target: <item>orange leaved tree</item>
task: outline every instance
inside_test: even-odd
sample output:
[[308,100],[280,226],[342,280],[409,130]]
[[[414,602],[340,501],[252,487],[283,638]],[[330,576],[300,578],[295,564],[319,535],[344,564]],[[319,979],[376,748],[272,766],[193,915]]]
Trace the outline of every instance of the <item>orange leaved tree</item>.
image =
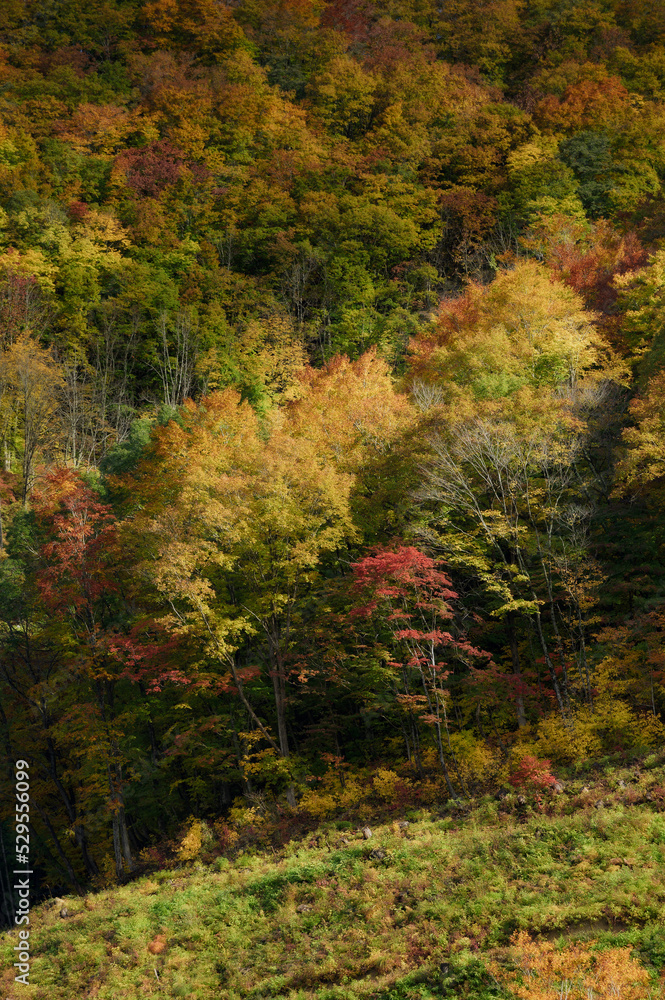
[[[138,470],[125,482],[135,504],[123,527],[128,548],[134,553],[138,584],[152,586],[170,609],[164,619],[171,629],[199,638],[206,668],[226,675],[252,721],[269,745],[286,760],[290,755],[287,721],[288,652],[291,644],[293,611],[297,600],[316,577],[319,560],[355,534],[348,505],[352,476],[335,468],[308,438],[292,435],[284,424],[262,429],[253,410],[232,389],[205,397],[198,405],[186,401],[177,418],[155,432],[152,447]],[[249,701],[238,666],[237,653],[250,636],[255,636],[264,650],[273,693],[277,738]]]

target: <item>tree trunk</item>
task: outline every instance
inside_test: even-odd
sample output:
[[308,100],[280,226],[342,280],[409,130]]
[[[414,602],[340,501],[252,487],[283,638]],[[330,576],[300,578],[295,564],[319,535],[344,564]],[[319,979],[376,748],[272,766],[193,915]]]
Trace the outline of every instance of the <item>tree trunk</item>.
[[285,683],[282,668],[276,664],[271,672],[274,692],[277,721],[278,738],[279,742],[280,752],[283,757],[288,759],[290,755],[286,722],[285,699]]
[[516,696],[516,703],[518,727],[522,728],[526,726],[526,719],[523,695],[521,688],[521,669],[516,624],[516,616],[514,612],[510,612],[507,616],[507,625],[513,671],[513,673],[518,680],[518,684]]
[[113,823],[113,838],[116,873],[118,881],[126,871],[130,873],[133,869],[133,861],[129,841],[124,806],[117,799],[112,805],[113,811],[112,817]]
[[[422,668],[419,668],[420,675],[430,714],[435,717],[435,728],[440,762],[450,797],[456,800],[458,797],[452,784],[446,763],[442,740],[441,725],[438,697],[436,697],[436,704],[432,705],[430,695]],[[458,770],[458,774],[461,784],[461,777]]]
[[[281,756],[287,760],[290,756],[286,718],[286,683],[284,667],[279,650],[272,648],[271,657],[273,668],[271,672],[272,677],[277,719],[278,736]],[[286,797],[288,805],[292,808],[296,808],[295,788],[292,782],[286,789]]]
[[117,795],[117,809],[118,825],[122,852],[125,866],[130,873],[133,869],[133,860],[130,846],[126,820],[126,815],[124,807],[124,797],[122,793],[122,780],[121,765],[116,764],[115,768]]
[[13,926],[13,919],[15,915],[14,897],[12,889],[13,879],[9,865],[6,850],[4,836],[4,830],[0,826],[0,845],[2,849],[2,856],[3,862],[0,882],[2,905],[0,912],[0,926]]
[[98,866],[88,851],[87,840],[84,827],[81,823],[74,826],[75,839],[80,851],[87,870],[90,875],[94,876],[99,874]]
[[533,618],[541,648],[547,665],[561,715],[564,724],[568,724],[564,702],[555,669],[550,656],[546,640],[543,632],[540,614],[536,613]]
[[119,811],[119,821],[121,841],[125,863],[129,872],[133,871],[133,862],[126,820],[126,813],[122,804]]
[[113,842],[116,876],[118,882],[123,874],[123,868],[118,817],[118,813],[117,808],[114,808],[115,804],[113,802],[112,807],[112,820]]

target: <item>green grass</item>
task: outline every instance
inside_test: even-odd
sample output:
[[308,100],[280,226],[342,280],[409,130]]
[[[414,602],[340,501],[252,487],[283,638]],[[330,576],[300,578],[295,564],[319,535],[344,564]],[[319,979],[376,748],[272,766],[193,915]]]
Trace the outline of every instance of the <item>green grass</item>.
[[[112,890],[67,899],[68,918],[46,904],[33,910],[31,986],[14,985],[10,971],[0,981],[0,996],[13,1000],[30,997],[58,1000],[81,998],[189,997],[193,1000],[310,1000],[429,1000],[452,996],[485,1000],[507,996],[488,973],[484,960],[504,956],[512,933],[521,928],[550,937],[594,939],[601,945],[630,945],[655,978],[665,966],[665,822],[658,790],[664,774],[656,768],[624,790],[617,787],[617,772],[582,794],[582,780],[571,784],[556,801],[556,815],[529,812],[521,818],[512,799],[502,806],[488,797],[462,818],[420,812],[404,834],[391,824],[374,825],[370,842],[331,823],[321,827],[318,847],[313,838],[288,844],[280,853],[248,852],[230,860],[161,872]],[[11,969],[15,933],[0,937],[2,968]],[[151,954],[147,946],[160,933],[167,943],[161,954]],[[648,785],[654,785],[653,802],[630,802],[643,797]],[[593,805],[602,795],[604,808]],[[378,848],[385,856],[370,857]]]

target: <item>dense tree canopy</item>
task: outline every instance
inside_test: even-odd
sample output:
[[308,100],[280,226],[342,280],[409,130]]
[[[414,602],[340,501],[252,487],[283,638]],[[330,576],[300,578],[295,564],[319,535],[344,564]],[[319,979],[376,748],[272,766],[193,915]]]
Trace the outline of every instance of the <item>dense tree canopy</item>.
[[663,736],[665,396],[665,17],[654,3],[611,0],[450,0],[244,0],[228,5],[202,0],[15,2],[0,11],[0,730],[4,788],[18,756],[32,764],[38,875],[49,888],[108,883],[191,816],[219,818],[243,795],[323,814],[325,781],[348,803],[362,790],[353,770],[384,768],[415,795],[466,796],[501,775],[515,755],[541,753],[564,760],[649,747]]

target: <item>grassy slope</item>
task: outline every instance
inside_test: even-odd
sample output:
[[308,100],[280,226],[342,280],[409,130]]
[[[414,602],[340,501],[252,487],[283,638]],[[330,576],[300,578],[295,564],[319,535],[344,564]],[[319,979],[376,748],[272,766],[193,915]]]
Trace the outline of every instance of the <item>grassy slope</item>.
[[[511,934],[518,927],[557,938],[561,933],[605,943],[630,944],[654,978],[653,997],[665,995],[657,985],[665,960],[665,815],[661,812],[665,774],[659,770],[639,775],[617,772],[594,782],[582,793],[582,782],[568,784],[550,816],[530,810],[521,818],[513,800],[480,802],[466,817],[414,813],[405,834],[395,822],[374,826],[371,841],[328,825],[304,842],[292,842],[279,853],[245,853],[234,859],[154,874],[122,887],[66,901],[69,917],[59,917],[60,905],[44,905],[33,910],[31,986],[15,986],[9,970],[0,979],[0,994],[3,998],[80,998],[189,997],[193,1000],[259,1000],[267,997],[404,1000],[446,997],[507,997],[484,969],[484,958],[504,956]],[[10,969],[16,934],[0,936],[1,969]]]

